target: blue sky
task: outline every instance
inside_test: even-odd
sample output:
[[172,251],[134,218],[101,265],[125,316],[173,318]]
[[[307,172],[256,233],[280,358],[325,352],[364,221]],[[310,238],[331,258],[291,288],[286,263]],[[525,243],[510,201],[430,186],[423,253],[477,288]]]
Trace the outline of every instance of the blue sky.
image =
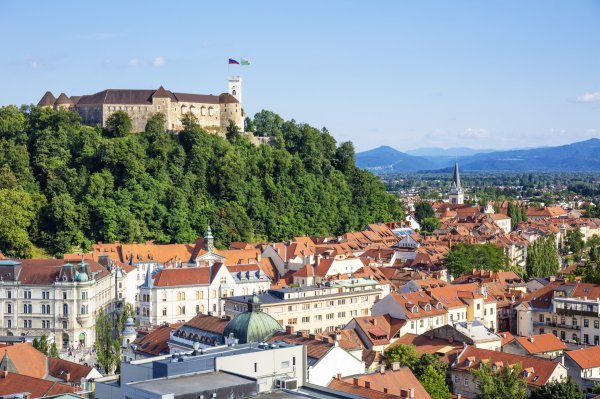
[[[338,141],[352,140],[359,151],[386,144],[402,150],[433,146],[447,147],[502,148],[562,144],[600,136],[600,1],[377,1],[369,2],[347,1],[228,1],[224,2],[60,1],[30,2],[0,0],[0,31],[3,37],[0,64],[0,104],[36,103],[46,90],[70,95],[89,94],[108,88],[157,88],[160,84],[173,91],[212,93],[225,91],[228,74],[240,73],[244,80],[244,108],[249,115],[266,108],[290,119],[328,128]],[[228,57],[245,57],[252,61],[251,67],[227,67]]]

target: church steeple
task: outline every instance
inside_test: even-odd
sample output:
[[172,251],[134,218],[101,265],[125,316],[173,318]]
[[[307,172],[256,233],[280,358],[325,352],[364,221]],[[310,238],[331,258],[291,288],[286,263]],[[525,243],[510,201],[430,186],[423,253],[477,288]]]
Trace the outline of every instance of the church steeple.
[[462,186],[460,181],[460,177],[458,163],[456,160],[454,167],[453,181],[449,195],[449,202],[453,204],[464,204],[464,194]]
[[210,225],[207,228],[206,234],[204,238],[205,238],[205,250],[208,252],[213,252],[214,250],[214,239]]

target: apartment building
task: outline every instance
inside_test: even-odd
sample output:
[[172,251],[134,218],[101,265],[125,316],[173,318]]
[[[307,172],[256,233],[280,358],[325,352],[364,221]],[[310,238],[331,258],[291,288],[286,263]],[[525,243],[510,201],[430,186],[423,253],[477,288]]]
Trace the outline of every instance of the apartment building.
[[522,336],[528,336],[550,332],[565,342],[574,342],[587,344],[600,345],[600,285],[583,283],[572,283],[552,282],[531,294],[528,299],[516,307],[517,315],[517,333]]
[[160,269],[153,273],[149,269],[146,274],[146,280],[140,288],[138,306],[140,325],[145,326],[153,326],[168,323],[184,322],[199,314],[223,315],[225,311],[224,307],[226,298],[266,291],[270,286],[271,282],[257,264],[226,266],[220,262],[211,266],[199,267],[186,267],[167,269]]
[[[256,295],[260,299],[262,311],[272,316],[282,325],[292,325],[295,330],[318,334],[326,331],[331,332],[337,329],[342,329],[353,317],[361,315],[369,315],[373,304],[389,292],[389,286],[383,286],[374,280],[363,278],[350,279],[327,282],[321,285],[305,287],[288,287],[280,289],[272,289]],[[225,303],[224,310],[226,315],[232,318],[248,309],[248,295],[224,298]]]
[[26,259],[10,260],[0,260],[0,334],[7,336],[31,336],[54,335],[58,348],[81,347],[90,347],[95,339],[95,331],[94,327],[97,313],[100,309],[111,310],[115,300],[115,279],[113,274],[96,262],[90,260],[71,263],[61,259]]

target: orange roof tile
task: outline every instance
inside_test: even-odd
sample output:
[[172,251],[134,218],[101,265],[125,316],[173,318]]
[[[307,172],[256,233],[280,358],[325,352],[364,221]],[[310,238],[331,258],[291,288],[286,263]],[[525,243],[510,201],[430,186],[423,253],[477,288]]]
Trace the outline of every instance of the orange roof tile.
[[563,350],[567,349],[567,345],[563,342],[552,333],[547,333],[545,334],[535,335],[528,337],[515,337],[515,341],[519,343],[529,354],[535,354],[554,351]]
[[25,375],[7,372],[8,373],[0,372],[0,395],[8,395],[17,393],[30,392],[32,399],[48,396],[57,395],[68,393],[75,393],[79,389],[69,385],[33,377]]
[[581,369],[586,369],[600,367],[600,346],[594,346],[590,347],[577,350],[564,352],[566,355],[570,357],[573,361],[581,367]]
[[387,394],[397,395],[396,397],[401,396],[401,390],[406,391],[410,389],[414,389],[414,399],[431,399],[431,397],[424,388],[408,367],[401,367],[397,370],[385,370],[385,372],[378,372],[370,374],[359,375],[346,377],[341,380],[347,383],[353,385],[356,378],[359,386],[364,387],[368,381],[370,387],[370,391],[376,391],[384,394],[384,388],[387,388]]

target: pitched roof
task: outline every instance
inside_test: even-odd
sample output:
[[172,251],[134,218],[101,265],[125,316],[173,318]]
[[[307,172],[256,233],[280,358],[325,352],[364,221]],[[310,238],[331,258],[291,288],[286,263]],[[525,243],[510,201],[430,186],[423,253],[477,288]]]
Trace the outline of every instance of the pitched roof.
[[[446,314],[447,310],[443,308],[437,309],[438,301],[429,296],[426,292],[418,291],[417,292],[407,293],[392,293],[391,295],[398,304],[404,308],[407,319],[416,319],[420,318]],[[425,309],[429,307],[429,311]]]
[[373,316],[355,317],[354,320],[359,328],[364,332],[364,337],[365,335],[372,345],[379,345],[388,344],[390,341],[406,323],[406,320],[393,318],[389,315],[382,315],[378,316]]
[[177,325],[161,325],[152,330],[147,334],[138,338],[133,342],[136,346],[135,351],[153,356],[157,356],[163,354],[169,354],[169,347],[167,342],[170,338],[170,332],[176,329]]
[[32,399],[48,396],[77,392],[79,388],[57,382],[50,381],[21,374],[0,372],[0,395],[8,395],[17,393],[30,392]]
[[453,360],[454,356],[460,352],[463,348],[463,344],[459,342],[450,342],[447,340],[435,338],[431,338],[425,335],[418,335],[407,333],[402,336],[389,347],[390,348],[399,344],[407,344],[414,345],[417,351],[420,355],[427,354],[435,354],[441,356],[440,360],[449,363]]
[[160,287],[177,286],[202,285],[209,285],[222,265],[220,263],[210,267],[191,267],[168,269],[160,269],[154,276],[154,286]]
[[0,348],[0,353],[4,358],[8,357],[14,366],[17,372],[20,374],[37,378],[44,378],[47,374],[47,359],[45,355],[36,349],[29,343],[18,343],[20,344],[11,345]]
[[600,367],[600,346],[593,346],[591,347],[585,348],[577,350],[564,352],[565,354],[571,358],[575,363],[579,365],[581,369],[587,369],[591,368]]
[[[401,367],[397,370],[385,370],[385,372],[375,372],[377,373],[349,376],[341,380],[354,386],[355,380],[359,386],[364,387],[368,381],[370,392],[375,391],[380,393],[384,393],[384,388],[387,389],[387,394],[392,395],[401,396],[401,390],[405,392],[410,389],[414,389],[414,399],[431,399],[431,397],[424,388],[408,367]],[[369,394],[369,398],[374,397]]]
[[432,288],[428,290],[429,294],[444,304],[448,308],[467,306],[460,298],[483,298],[483,295],[477,292],[481,289],[478,284],[472,283],[470,284],[447,285],[443,287]]
[[[307,352],[307,356],[314,359],[320,359],[328,353],[330,349],[334,347],[334,337],[335,333],[331,334],[307,334],[302,332],[292,333],[288,333],[284,331],[277,331],[273,335],[268,341],[283,341],[292,344],[302,344],[306,346]],[[363,349],[357,336],[350,331],[346,330],[338,331],[339,335],[338,343],[341,348],[349,350]]]
[[166,91],[162,85],[153,93],[152,98],[170,98],[171,96],[171,94]]
[[[64,259],[15,259],[15,262],[21,263],[21,270],[18,278],[22,285],[51,285],[56,281],[61,272],[62,266],[70,262]],[[106,269],[96,262],[91,260],[85,262],[89,267],[90,272],[98,279],[102,278],[110,274]],[[5,274],[2,278],[6,279]],[[80,259],[75,262],[80,262]]]
[[514,337],[515,341],[519,343],[529,354],[535,354],[554,351],[563,350],[567,349],[567,345],[563,342],[552,333],[543,334],[535,335],[528,337]]
[[[54,358],[48,357],[48,374],[54,377],[67,381],[79,382],[83,378],[87,377],[93,369],[93,368],[85,365],[58,358]],[[67,379],[67,373],[69,373],[69,379]]]
[[56,105],[74,105],[73,101],[68,97],[67,97],[65,93],[61,93],[54,103]]
[[475,348],[474,346],[467,346],[461,354],[459,358],[451,367],[454,370],[470,371],[472,369],[479,368],[481,363],[488,363],[501,365],[502,367],[513,366],[520,362],[523,370],[532,369],[530,373],[527,377],[523,376],[528,385],[542,386],[549,381],[552,374],[560,364],[551,360],[541,358],[532,356],[524,356],[484,349]]
[[224,318],[207,315],[198,315],[183,324],[185,326],[198,329],[205,331],[213,332],[222,335],[226,325],[229,321],[228,319]]

